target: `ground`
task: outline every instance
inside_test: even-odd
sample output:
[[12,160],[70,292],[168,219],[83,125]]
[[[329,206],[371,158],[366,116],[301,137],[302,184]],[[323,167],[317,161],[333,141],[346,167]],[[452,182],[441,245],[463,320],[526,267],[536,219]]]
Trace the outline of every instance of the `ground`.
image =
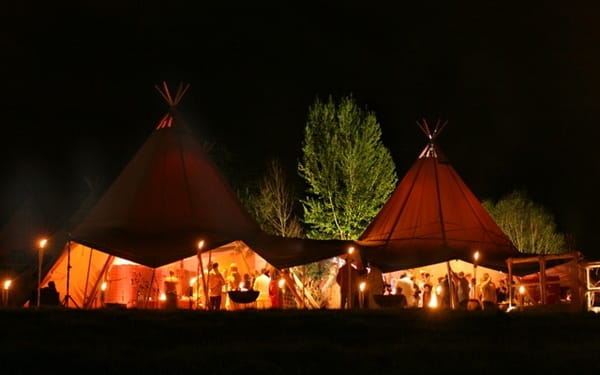
[[117,310],[9,309],[0,311],[3,333],[0,342],[0,357],[4,374],[20,374],[42,369],[47,373],[194,373],[217,374],[304,374],[335,373],[358,374],[445,373],[520,373],[527,371],[558,373],[564,371],[581,373],[600,369],[597,352],[600,347],[600,317],[590,313],[538,312],[534,313],[428,312],[414,310],[345,311],[335,310],[300,310],[217,312]]

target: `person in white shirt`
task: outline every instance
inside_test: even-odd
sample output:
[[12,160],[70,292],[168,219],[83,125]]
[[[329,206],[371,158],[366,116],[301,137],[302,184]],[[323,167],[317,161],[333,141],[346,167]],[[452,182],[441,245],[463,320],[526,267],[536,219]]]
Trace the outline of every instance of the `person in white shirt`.
[[258,309],[266,309],[271,307],[271,304],[269,296],[269,285],[271,280],[269,276],[269,270],[266,268],[264,268],[261,273],[254,281],[253,289],[259,292],[259,294],[256,300],[256,305]]
[[415,291],[414,284],[410,275],[406,273],[403,273],[400,279],[397,280],[396,285],[397,289],[401,288],[401,293],[405,296],[406,300],[406,308],[417,307],[417,301],[415,298]]

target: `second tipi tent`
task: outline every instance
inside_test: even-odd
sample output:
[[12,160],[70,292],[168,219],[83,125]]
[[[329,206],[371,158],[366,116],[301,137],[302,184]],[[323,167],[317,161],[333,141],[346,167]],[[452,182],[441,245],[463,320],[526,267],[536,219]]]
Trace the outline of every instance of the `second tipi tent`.
[[506,259],[520,254],[511,241],[501,230],[449,162],[436,143],[436,139],[445,124],[438,123],[432,131],[425,121],[420,126],[429,139],[428,144],[400,182],[389,199],[358,240],[363,249],[363,257],[371,263],[380,267],[385,272],[415,268],[456,259],[473,262],[475,253],[479,253],[479,264],[492,268],[501,270],[506,268]]

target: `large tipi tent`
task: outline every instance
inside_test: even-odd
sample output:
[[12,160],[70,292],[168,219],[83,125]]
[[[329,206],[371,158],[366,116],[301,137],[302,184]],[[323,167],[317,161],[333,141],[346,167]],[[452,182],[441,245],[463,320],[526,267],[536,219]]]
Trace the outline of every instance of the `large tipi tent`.
[[472,263],[475,252],[480,253],[479,264],[493,269],[506,270],[506,258],[519,256],[519,252],[486,211],[443,154],[436,143],[436,139],[445,125],[438,122],[433,131],[424,120],[420,126],[430,140],[415,162],[397,186],[393,194],[361,236],[358,241],[362,248],[362,256],[367,261],[378,266],[385,272],[410,269],[457,259]]
[[[203,251],[220,248],[235,241],[241,241],[249,246],[271,265],[280,268],[308,263],[342,254],[351,243],[343,241],[317,241],[271,236],[264,233],[249,215],[237,197],[197,141],[176,107],[188,88],[181,85],[175,96],[171,96],[167,84],[157,89],[170,105],[169,111],[160,121],[157,127],[99,201],[73,231],[62,256],[44,279],[43,285],[54,279],[61,296],[67,295],[79,306],[90,306],[112,266],[129,262],[155,270],[196,256],[198,251],[196,244],[201,240],[204,244]],[[153,271],[150,283],[155,283],[160,275]]]

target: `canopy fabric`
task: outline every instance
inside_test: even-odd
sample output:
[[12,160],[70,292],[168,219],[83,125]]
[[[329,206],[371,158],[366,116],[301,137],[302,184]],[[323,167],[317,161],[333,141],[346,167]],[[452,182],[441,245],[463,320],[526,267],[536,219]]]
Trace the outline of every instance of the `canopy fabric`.
[[346,253],[349,247],[357,245],[353,241],[337,240],[317,240],[293,238],[287,238],[263,234],[249,240],[249,244],[253,250],[269,261],[269,263],[278,268],[285,268],[294,266],[307,264],[318,261],[342,255]]
[[478,251],[480,255],[479,264],[496,269],[506,270],[506,258],[520,256],[519,252],[490,216],[432,140],[396,187],[394,192],[378,214],[357,241],[361,245],[364,259],[378,266],[385,272],[413,268],[455,259],[473,262],[474,253]]

